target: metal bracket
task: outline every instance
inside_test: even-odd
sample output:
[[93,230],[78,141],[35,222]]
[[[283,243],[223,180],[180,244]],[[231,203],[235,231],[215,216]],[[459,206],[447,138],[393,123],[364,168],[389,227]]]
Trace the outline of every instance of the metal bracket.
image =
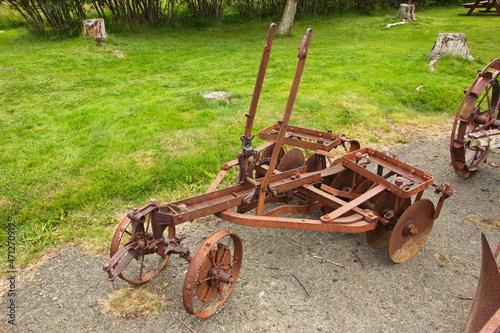
[[256,164],[258,161],[260,156],[260,152],[252,148],[252,141],[254,137],[252,134],[250,137],[243,135],[241,136],[242,144],[242,152],[238,155],[239,175],[238,180],[238,184],[243,184],[247,177],[253,178],[252,174]]

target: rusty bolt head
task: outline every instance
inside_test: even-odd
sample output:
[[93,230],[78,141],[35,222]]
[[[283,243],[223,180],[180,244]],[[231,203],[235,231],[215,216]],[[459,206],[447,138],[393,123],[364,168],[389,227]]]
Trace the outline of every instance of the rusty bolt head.
[[392,210],[386,210],[383,214],[383,218],[387,220],[392,220],[390,219],[394,218],[394,211]]
[[413,224],[415,223],[411,222],[404,227],[403,231],[403,235],[408,236],[414,236],[418,235],[418,228]]

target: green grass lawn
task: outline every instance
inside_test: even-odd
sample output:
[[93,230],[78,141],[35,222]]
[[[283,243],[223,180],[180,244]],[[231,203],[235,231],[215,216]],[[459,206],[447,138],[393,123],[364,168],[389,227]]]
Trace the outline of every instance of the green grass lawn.
[[[222,23],[201,29],[170,29],[115,34],[110,29],[108,42],[97,48],[90,38],[64,39],[34,38],[21,28],[1,28],[0,39],[0,149],[0,222],[4,231],[11,222],[17,227],[17,265],[22,266],[50,249],[70,242],[88,244],[90,248],[101,251],[108,246],[110,235],[120,217],[129,209],[145,203],[152,196],[164,203],[203,192],[222,162],[234,159],[240,150],[240,139],[270,21],[254,21],[246,23]],[[304,74],[292,117],[292,124],[345,134],[358,139],[364,145],[405,142],[411,137],[448,133],[464,90],[472,83],[476,72],[494,58],[500,57],[500,17],[459,17],[466,10],[458,7],[417,10],[417,22],[386,28],[395,12],[366,16],[352,14],[298,18],[290,36],[276,37],[258,112],[254,132],[280,119],[285,106],[297,61],[297,48],[306,29],[310,26],[314,31]],[[429,70],[427,56],[440,32],[461,32],[467,35],[469,49],[476,61],[445,58],[439,61],[435,71]],[[225,90],[232,93],[233,103],[207,101],[198,94],[207,90]],[[1,246],[5,248],[8,233],[0,233]],[[112,50],[121,50],[126,58],[118,58]]]

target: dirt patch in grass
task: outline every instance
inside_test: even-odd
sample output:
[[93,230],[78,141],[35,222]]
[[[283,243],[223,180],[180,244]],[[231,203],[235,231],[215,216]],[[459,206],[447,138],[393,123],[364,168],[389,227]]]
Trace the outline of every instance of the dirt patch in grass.
[[139,317],[146,318],[151,318],[164,310],[165,300],[161,290],[152,286],[127,286],[115,290],[109,293],[107,298],[102,301],[102,311],[105,313],[126,318],[135,318]]

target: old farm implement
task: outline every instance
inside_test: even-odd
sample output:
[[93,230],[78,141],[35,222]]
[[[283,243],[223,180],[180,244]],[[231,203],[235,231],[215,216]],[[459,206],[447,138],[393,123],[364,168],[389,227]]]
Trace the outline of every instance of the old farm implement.
[[500,64],[500,57],[489,63],[484,69],[480,71],[471,86],[466,92],[457,112],[452,130],[450,146],[451,162],[457,176],[465,179],[475,172],[481,164],[485,162],[492,149],[500,148],[500,88],[499,84]]
[[[289,122],[304,66],[312,33],[312,29],[308,29],[299,48],[297,67],[282,120],[260,131],[258,135],[265,143],[256,149],[252,148],[252,129],[275,30],[274,23],[271,27],[263,53],[242,141],[242,151],[235,160],[225,163],[207,193],[183,200],[161,205],[154,198],[147,204],[129,212],[116,229],[110,248],[110,259],[103,267],[112,282],[117,276],[135,285],[146,283],[161,271],[172,254],[178,254],[190,263],[183,286],[183,301],[186,311],[201,318],[207,318],[216,312],[228,298],[237,280],[242,263],[243,250],[241,240],[236,234],[223,230],[215,232],[204,241],[193,257],[176,234],[176,225],[212,214],[230,222],[251,226],[349,233],[365,233],[369,245],[376,247],[388,246],[391,259],[396,262],[403,262],[411,258],[422,248],[441,209],[445,199],[452,194],[449,185],[437,186],[431,175],[388,155],[369,148],[360,148],[358,142],[342,135],[293,126]],[[220,189],[222,180],[232,167],[237,167],[238,179],[235,185]],[[432,188],[440,195],[436,205],[430,200],[422,197],[426,188]],[[317,219],[302,217],[314,211],[321,213]],[[337,148],[343,150],[341,155],[334,152]]]

